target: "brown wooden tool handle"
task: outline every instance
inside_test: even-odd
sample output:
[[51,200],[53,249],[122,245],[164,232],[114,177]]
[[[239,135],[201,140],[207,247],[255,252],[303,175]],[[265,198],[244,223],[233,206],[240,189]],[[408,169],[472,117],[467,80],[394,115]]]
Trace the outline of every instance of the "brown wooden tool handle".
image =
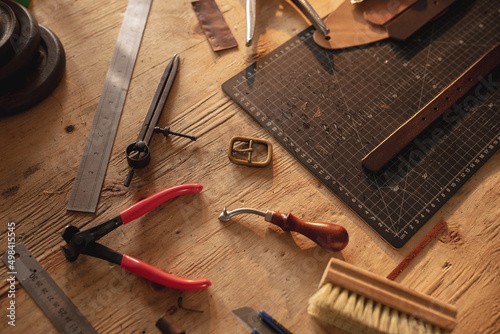
[[296,217],[290,213],[284,214],[277,212],[273,212],[272,217],[270,222],[280,227],[285,231],[295,231],[307,237],[315,242],[323,248],[333,251],[339,251],[345,248],[348,243],[348,234],[344,227],[336,224],[319,222],[306,221]]

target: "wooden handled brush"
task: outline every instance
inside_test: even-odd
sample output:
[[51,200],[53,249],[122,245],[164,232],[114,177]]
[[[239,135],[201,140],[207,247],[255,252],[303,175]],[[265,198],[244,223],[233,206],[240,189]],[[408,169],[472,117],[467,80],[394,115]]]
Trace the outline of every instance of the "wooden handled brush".
[[340,260],[332,258],[329,263],[321,281],[319,291],[309,299],[308,313],[328,323],[352,333],[449,333],[456,324],[456,308],[431,297],[408,289],[397,283],[381,277],[362,269],[357,268]]

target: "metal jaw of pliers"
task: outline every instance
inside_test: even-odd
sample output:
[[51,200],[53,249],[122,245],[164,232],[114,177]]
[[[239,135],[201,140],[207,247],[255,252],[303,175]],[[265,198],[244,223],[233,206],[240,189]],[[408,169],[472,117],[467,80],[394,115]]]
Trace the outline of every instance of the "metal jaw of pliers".
[[[317,30],[321,33],[326,36],[329,32],[328,28],[307,0],[291,0],[298,8],[307,18]],[[246,45],[249,46],[251,45],[253,40],[255,28],[256,14],[256,0],[246,0]]]
[[197,193],[201,192],[203,187],[198,184],[185,184],[166,189],[151,196],[139,202],[127,209],[123,211],[117,216],[107,221],[89,229],[81,231],[75,226],[67,226],[64,231],[62,236],[67,243],[66,247],[61,247],[64,254],[69,261],[75,261],[80,254],[84,254],[106,260],[119,265],[126,270],[156,283],[168,287],[181,290],[201,290],[209,287],[212,283],[207,279],[202,279],[190,280],[177,277],[162,271],[152,266],[130,256],[119,253],[107,247],[96,242],[99,239],[120,226],[129,223],[165,202],[173,198],[184,194]]

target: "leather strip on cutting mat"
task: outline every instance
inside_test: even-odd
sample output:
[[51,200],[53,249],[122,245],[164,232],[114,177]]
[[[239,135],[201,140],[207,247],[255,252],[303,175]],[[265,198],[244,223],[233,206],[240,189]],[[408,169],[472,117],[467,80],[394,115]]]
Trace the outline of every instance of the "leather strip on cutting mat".
[[222,89],[263,127],[302,164],[385,240],[395,248],[402,247],[500,147],[500,99],[498,71],[482,80],[479,98],[474,95],[475,87],[463,99],[467,107],[451,109],[397,156],[378,174],[369,173],[361,165],[362,158],[456,79],[476,61],[500,41],[500,3],[496,0],[469,1],[460,0],[451,6],[446,14],[427,25],[405,42],[386,40],[367,46],[342,50],[329,50],[319,47],[313,40],[313,27],[309,28],[265,56],[223,84]]
[[214,51],[219,51],[239,46],[230,30],[219,8],[214,0],[202,0],[191,3],[203,31],[213,50]]

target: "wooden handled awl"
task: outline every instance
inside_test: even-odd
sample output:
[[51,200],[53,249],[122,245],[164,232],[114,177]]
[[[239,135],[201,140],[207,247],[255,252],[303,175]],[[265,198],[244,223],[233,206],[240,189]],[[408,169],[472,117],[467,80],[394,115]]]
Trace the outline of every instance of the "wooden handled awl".
[[332,223],[316,222],[306,221],[296,217],[290,213],[286,214],[270,211],[269,210],[265,212],[249,208],[242,208],[229,211],[224,208],[222,213],[219,216],[219,220],[223,222],[228,222],[234,215],[249,213],[265,217],[265,220],[280,227],[285,231],[292,231],[297,232],[307,237],[322,247],[332,251],[339,251],[345,248],[348,243],[348,234],[344,227]]

